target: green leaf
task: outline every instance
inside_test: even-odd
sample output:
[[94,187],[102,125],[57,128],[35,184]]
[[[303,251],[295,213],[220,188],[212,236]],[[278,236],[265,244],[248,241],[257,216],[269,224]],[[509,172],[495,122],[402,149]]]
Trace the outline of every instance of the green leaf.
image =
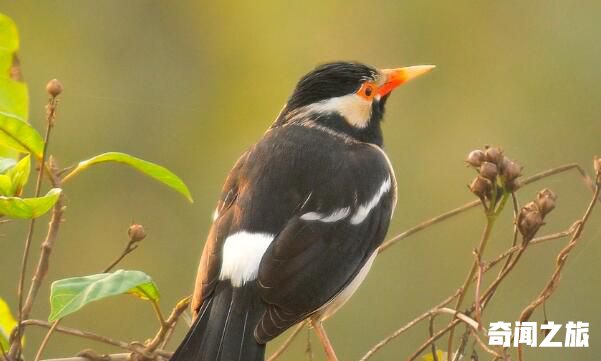
[[191,202],[193,202],[190,192],[184,182],[177,176],[166,168],[158,165],[132,156],[124,153],[114,152],[110,152],[102,154],[81,162],[67,175],[64,177],[63,181],[65,182],[82,171],[95,164],[106,162],[114,162],[123,163],[128,165],[154,179],[168,186],[183,195]]
[[7,51],[12,52],[16,51],[19,47],[19,42],[17,29],[15,24],[13,20],[4,14],[0,13],[0,51]]
[[0,345],[4,351],[8,351],[9,347],[9,338],[11,333],[16,326],[17,322],[14,318],[7,303],[0,297]]
[[138,286],[128,291],[128,293],[134,296],[144,300],[154,301],[158,301],[160,297],[156,285],[152,282],[149,283],[145,283]]
[[17,118],[26,121],[28,117],[29,96],[26,84],[21,81],[19,61],[16,54],[19,48],[19,43],[18,32],[15,23],[8,17],[0,13],[0,112],[11,114]]
[[55,281],[51,286],[51,293],[50,297],[51,309],[51,313],[48,320],[52,322],[77,311],[89,303],[112,296],[124,294],[132,294],[137,296],[143,294],[143,299],[148,299],[158,303],[159,297],[158,290],[151,277],[141,271],[123,270],[119,270],[112,273],[105,273],[71,278]]
[[33,153],[37,158],[41,158],[42,156],[44,145],[44,141],[35,128],[26,123],[24,118],[20,118],[14,114],[0,111],[0,145],[13,149],[22,153]]
[[27,183],[30,173],[30,157],[31,156],[27,155],[19,161],[16,166],[10,169],[6,174],[11,180],[11,187],[9,195],[21,195],[23,189]]
[[13,187],[11,179],[8,175],[2,174],[0,176],[0,195],[3,196],[12,196],[12,189]]
[[8,170],[16,165],[17,161],[16,159],[12,158],[4,158],[0,157],[0,173],[4,173]]
[[0,196],[0,214],[13,218],[23,218],[27,219],[39,217],[50,210],[58,200],[62,190],[58,188],[53,188],[44,196],[36,198],[24,198],[16,197]]

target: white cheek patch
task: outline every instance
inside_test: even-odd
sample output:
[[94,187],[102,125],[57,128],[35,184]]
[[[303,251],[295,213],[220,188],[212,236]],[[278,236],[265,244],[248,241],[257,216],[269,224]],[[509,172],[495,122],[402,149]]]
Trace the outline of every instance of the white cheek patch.
[[350,221],[351,223],[356,225],[362,223],[366,218],[374,207],[379,203],[384,194],[390,191],[392,182],[390,177],[387,177],[385,181],[381,185],[376,193],[367,203],[360,205],[356,211],[353,215]]
[[350,207],[345,207],[347,208],[342,208],[335,210],[329,214],[324,214],[316,212],[310,212],[303,214],[300,218],[307,221],[320,221],[326,223],[331,223],[339,221],[347,217],[350,213]]
[[366,128],[371,117],[372,107],[372,101],[364,98],[356,94],[349,94],[344,96],[331,98],[308,106],[308,110],[319,113],[336,112],[343,116],[350,125],[359,128]]
[[224,280],[229,279],[234,287],[240,287],[245,283],[257,278],[258,271],[261,260],[265,252],[276,235],[265,233],[253,233],[241,231],[227,237],[223,247],[223,252],[221,268],[219,279]]

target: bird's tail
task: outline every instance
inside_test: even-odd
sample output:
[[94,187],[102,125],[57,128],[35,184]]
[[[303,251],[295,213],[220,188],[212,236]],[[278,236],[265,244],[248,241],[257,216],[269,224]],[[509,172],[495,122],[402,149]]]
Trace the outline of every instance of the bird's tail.
[[182,343],[169,361],[264,361],[265,345],[257,343],[254,336],[254,330],[264,312],[264,308],[256,294],[256,286],[252,283],[239,287],[233,287],[229,280],[218,282],[213,294],[203,302],[196,319]]

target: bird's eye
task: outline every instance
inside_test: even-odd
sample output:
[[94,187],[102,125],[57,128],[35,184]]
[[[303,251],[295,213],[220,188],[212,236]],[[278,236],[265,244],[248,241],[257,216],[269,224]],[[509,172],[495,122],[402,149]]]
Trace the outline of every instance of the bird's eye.
[[365,82],[357,92],[358,95],[367,100],[371,100],[375,94],[376,93],[376,89],[375,85],[371,82]]

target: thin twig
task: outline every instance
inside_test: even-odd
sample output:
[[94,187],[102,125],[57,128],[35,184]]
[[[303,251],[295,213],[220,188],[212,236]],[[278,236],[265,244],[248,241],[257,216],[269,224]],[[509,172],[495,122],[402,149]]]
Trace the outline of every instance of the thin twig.
[[[55,331],[75,336],[92,340],[134,352],[149,357],[153,356],[145,352],[144,347],[134,343],[129,343],[117,340],[90,332],[84,331],[77,329],[61,326],[57,326]],[[47,328],[53,327],[51,323],[45,321],[34,319],[29,319],[22,322],[23,326],[28,326],[32,325]],[[153,352],[154,354],[168,358],[173,354],[164,350],[158,349]]]
[[[28,313],[24,311],[24,282],[27,270],[28,260],[36,222],[35,217],[30,220],[28,231],[26,237],[19,278],[17,289],[18,299],[18,319],[16,333],[9,352],[9,358],[14,359],[20,357],[21,351],[21,344],[22,330],[21,321],[29,317]],[[35,198],[40,196],[42,181],[45,169],[50,137],[54,122],[57,102],[56,97],[50,97],[47,107],[46,129],[42,154],[41,158],[39,162],[39,166],[34,193]]]
[[454,294],[448,297],[437,305],[433,307],[429,310],[423,313],[400,328],[395,331],[372,347],[359,361],[365,361],[371,358],[376,352],[396,338],[423,320],[427,318],[436,310],[446,306],[459,296],[459,289]]
[[382,244],[378,249],[379,253],[383,252],[393,245],[397,242],[414,234],[433,225],[473,208],[477,207],[481,203],[478,199],[477,201],[472,201],[465,204],[442,214],[424,221],[417,225],[404,231],[397,235],[389,239]]
[[[432,342],[434,342],[444,335],[461,322],[463,322],[460,319],[456,318],[450,322],[446,327],[440,330],[435,334],[423,343],[415,352],[406,359],[406,361],[412,361],[416,359]],[[452,354],[448,353],[448,357]]]
[[174,327],[181,314],[184,312],[190,303],[191,297],[189,296],[179,301],[173,309],[167,319],[161,322],[161,326],[159,330],[153,339],[146,347],[147,351],[151,352],[158,348],[159,346],[164,340],[169,330]]
[[52,334],[56,329],[58,327],[59,323],[60,320],[55,320],[52,324],[41,343],[37,351],[35,356],[34,361],[39,361],[43,352],[43,351],[47,345]]
[[138,246],[137,244],[132,244],[132,241],[129,241],[122,253],[109,265],[103,270],[103,273],[107,273],[109,272],[118,264],[130,253],[134,251]]
[[303,322],[296,326],[296,327],[293,331],[284,342],[267,360],[268,361],[274,361],[278,359],[286,350],[291,344],[296,337],[302,330],[305,326],[307,322]]
[[[567,261],[568,256],[577,243],[583,230],[585,225],[589,219],[601,193],[601,172],[598,172],[595,187],[595,191],[591,200],[583,216],[577,226],[569,242],[559,253],[556,258],[556,267],[551,277],[537,296],[521,313],[519,319],[522,322],[528,320],[534,311],[552,295],[559,285],[561,273]],[[520,361],[523,359],[522,351],[521,347],[518,347],[518,356]]]
[[[430,315],[429,320],[429,326],[428,328],[429,332],[429,336],[432,337],[434,336],[434,325],[435,315]],[[431,349],[433,360],[434,361],[439,361],[438,358],[436,344],[434,341],[431,345]]]
[[504,357],[496,351],[487,346],[486,343],[480,338],[478,333],[473,330],[470,330],[471,335],[473,336],[481,348],[488,353],[492,355],[497,359],[501,359]]
[[[123,259],[130,253],[134,251],[138,246],[137,241],[130,239],[121,255],[108,266],[103,270],[103,273],[107,273],[119,263]],[[39,361],[43,352],[47,345],[49,341],[52,334],[53,334],[61,320],[60,319],[53,322],[51,327],[46,334],[39,347],[35,357],[34,361]]]
[[[311,331],[310,327],[307,327],[307,337],[305,351],[305,355],[307,356],[307,360],[310,361],[314,361],[314,357],[313,352],[311,340]],[[310,321],[308,324],[310,325]]]
[[[488,212],[486,219],[486,224],[484,229],[476,252],[478,255],[482,255],[487,244],[497,217],[493,208],[492,212]],[[476,274],[478,266],[478,261],[474,260],[471,268],[463,284],[460,289],[460,294],[456,302],[455,307],[456,309],[460,309],[462,302]],[[447,343],[447,351],[449,355],[453,355],[453,344],[454,328],[451,328]]]
[[[105,359],[108,361],[131,361],[131,353],[117,353],[119,354],[114,354],[102,355],[103,359]],[[63,358],[47,359],[43,361],[90,361],[90,358],[82,356],[77,356],[73,357]]]
[[[481,287],[484,270],[482,263],[481,257],[477,250],[474,250],[474,254],[477,265],[476,283],[474,300],[480,300]],[[477,301],[475,311],[475,318],[477,323],[481,325],[481,304]]]

